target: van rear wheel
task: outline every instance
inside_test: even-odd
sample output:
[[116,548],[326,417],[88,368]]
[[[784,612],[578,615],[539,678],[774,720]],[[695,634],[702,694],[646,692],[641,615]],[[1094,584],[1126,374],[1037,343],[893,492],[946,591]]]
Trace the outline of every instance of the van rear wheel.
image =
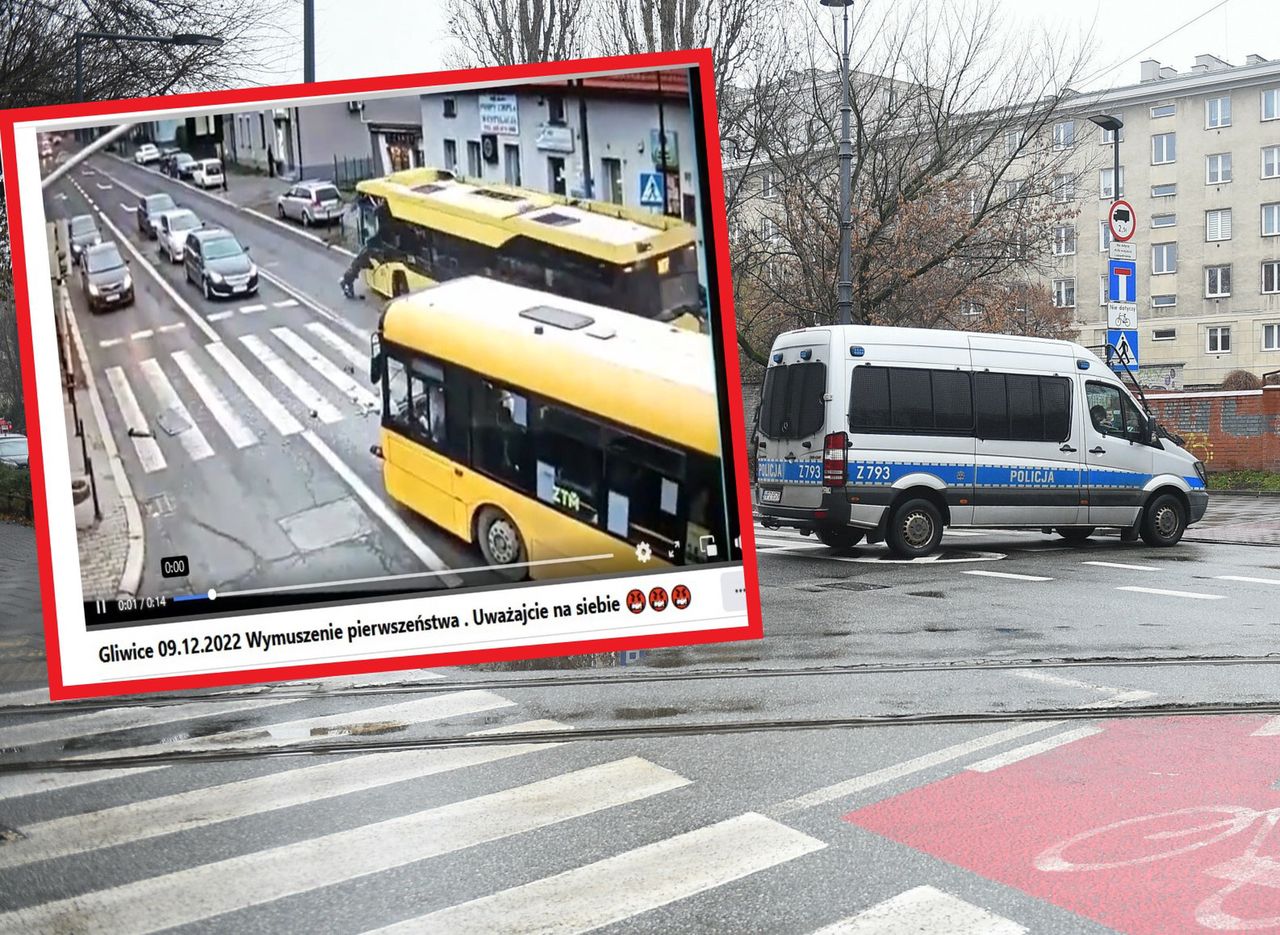
[[901,557],[908,558],[923,557],[935,551],[940,542],[943,530],[942,514],[933,503],[924,499],[913,499],[904,503],[895,510],[886,531],[886,541],[892,551]]
[[864,540],[865,533],[863,530],[846,527],[826,527],[816,529],[815,534],[822,543],[833,550],[840,551],[851,549]]
[[1162,494],[1150,503],[1144,510],[1140,529],[1143,540],[1150,546],[1165,547],[1174,545],[1181,539],[1186,527],[1186,512],[1178,498],[1170,494]]
[[1059,536],[1060,536],[1070,544],[1075,545],[1083,544],[1095,531],[1095,527],[1061,527],[1055,530]]

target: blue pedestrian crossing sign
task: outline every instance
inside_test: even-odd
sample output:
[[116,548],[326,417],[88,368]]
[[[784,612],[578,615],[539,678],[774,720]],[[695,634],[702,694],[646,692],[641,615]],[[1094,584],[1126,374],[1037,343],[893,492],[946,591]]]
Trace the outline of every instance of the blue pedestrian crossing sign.
[[1114,370],[1128,370],[1135,373],[1139,367],[1138,344],[1138,329],[1109,329],[1107,340],[1108,346],[1108,365]]
[[662,208],[666,205],[665,181],[661,173],[643,173],[639,174],[639,202],[641,206]]
[[1136,261],[1109,259],[1108,264],[1109,274],[1108,301],[1115,303],[1136,303]]

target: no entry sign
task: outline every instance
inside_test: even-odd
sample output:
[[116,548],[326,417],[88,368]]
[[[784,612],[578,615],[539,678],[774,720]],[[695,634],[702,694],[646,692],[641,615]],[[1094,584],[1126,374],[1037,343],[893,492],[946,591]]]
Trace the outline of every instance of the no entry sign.
[[1186,932],[1280,931],[1280,746],[1280,731],[1270,734],[1266,716],[1138,719],[1107,723],[1101,732],[997,768],[968,771],[845,815],[848,821],[1126,933],[1156,935]]

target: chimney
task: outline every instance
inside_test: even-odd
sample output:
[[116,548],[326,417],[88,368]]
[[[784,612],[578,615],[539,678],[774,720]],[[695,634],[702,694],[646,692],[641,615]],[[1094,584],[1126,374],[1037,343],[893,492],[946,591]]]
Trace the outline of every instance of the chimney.
[[1192,70],[1197,72],[1208,71],[1220,71],[1231,67],[1229,63],[1211,54],[1196,55],[1195,65]]
[[1161,79],[1168,79],[1176,77],[1178,73],[1176,69],[1170,66],[1164,66],[1160,68],[1158,77]]
[[1160,76],[1160,63],[1152,59],[1141,61],[1141,83],[1157,80]]
[[1268,60],[1258,54],[1248,54],[1246,61],[1246,65],[1252,65],[1265,64]]

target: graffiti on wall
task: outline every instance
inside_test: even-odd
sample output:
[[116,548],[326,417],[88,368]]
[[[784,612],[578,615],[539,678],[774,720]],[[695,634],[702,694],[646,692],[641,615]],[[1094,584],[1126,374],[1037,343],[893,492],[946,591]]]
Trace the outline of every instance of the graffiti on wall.
[[1213,447],[1212,440],[1209,434],[1204,432],[1187,432],[1182,434],[1185,444],[1185,449],[1199,460],[1207,465],[1211,463],[1213,458]]
[[1138,380],[1141,386],[1151,389],[1176,390],[1180,388],[1180,380],[1181,366],[1173,366],[1145,367],[1139,369]]

